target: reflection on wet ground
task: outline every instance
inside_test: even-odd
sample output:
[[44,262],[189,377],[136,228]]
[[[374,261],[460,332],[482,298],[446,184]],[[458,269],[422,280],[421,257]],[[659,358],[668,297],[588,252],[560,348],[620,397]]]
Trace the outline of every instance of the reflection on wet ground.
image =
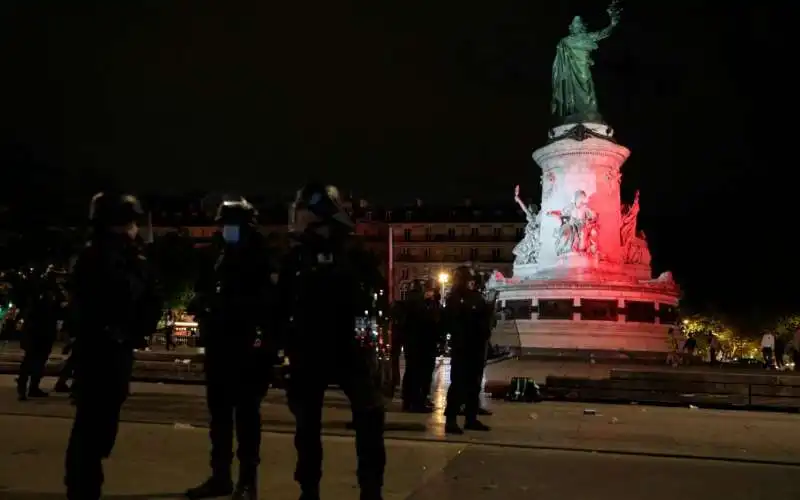
[[[206,425],[207,417],[203,387],[160,384],[133,383],[131,395],[123,408],[123,419],[130,421],[155,422],[179,422],[197,426]],[[440,358],[437,362],[431,394],[436,409],[432,414],[411,414],[402,412],[402,404],[398,397],[387,403],[387,432],[421,434],[431,438],[442,438],[447,390],[450,384],[450,368],[448,359]],[[29,414],[43,416],[72,417],[73,408],[64,395],[55,394],[48,398],[20,403],[15,401],[13,376],[0,376],[0,413],[13,414]],[[264,430],[291,430],[295,422],[286,405],[284,392],[280,390],[270,390],[264,401],[262,410]],[[326,395],[323,427],[332,432],[346,431],[351,418],[349,402],[341,391],[331,390]],[[484,395],[481,402],[486,407],[490,406],[490,401]]]

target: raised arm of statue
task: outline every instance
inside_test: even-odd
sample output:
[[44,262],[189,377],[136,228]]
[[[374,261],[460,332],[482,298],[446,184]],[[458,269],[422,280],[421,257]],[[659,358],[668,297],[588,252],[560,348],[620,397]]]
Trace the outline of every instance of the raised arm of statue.
[[519,196],[520,190],[520,186],[516,184],[514,194],[514,200],[523,211],[526,215],[527,218],[535,217],[535,214],[531,214],[530,210],[524,203]]
[[614,0],[607,10],[610,20],[610,24],[604,29],[594,32],[588,33],[588,36],[592,38],[595,41],[600,41],[610,36],[619,21],[621,11],[621,7],[619,7],[617,0]]

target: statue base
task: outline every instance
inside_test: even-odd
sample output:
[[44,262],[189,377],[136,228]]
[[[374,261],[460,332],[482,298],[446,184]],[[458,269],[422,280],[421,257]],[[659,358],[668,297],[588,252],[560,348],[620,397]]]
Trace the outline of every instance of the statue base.
[[[548,144],[533,153],[533,158],[542,170],[542,213],[538,234],[539,247],[536,264],[515,264],[513,279],[496,275],[488,285],[496,290],[503,311],[491,343],[509,347],[518,352],[547,349],[560,350],[651,352],[664,353],[671,350],[669,331],[676,328],[680,290],[667,272],[655,280],[651,279],[648,252],[637,260],[638,264],[627,263],[628,253],[622,246],[620,231],[622,216],[620,193],[621,167],[630,154],[628,149],[615,142],[613,129],[599,119],[587,120],[583,116],[580,122],[557,126],[550,131]],[[583,199],[583,213],[591,213],[594,221],[592,232],[598,253],[593,255],[575,252],[558,255],[557,249],[565,247],[562,214],[576,213],[576,199]]]
[[554,122],[554,126],[573,125],[586,122],[593,123],[606,124],[599,112],[595,111],[587,111],[589,112],[576,113],[563,117],[557,117]]
[[492,286],[498,293],[498,300],[503,310],[492,337],[492,343],[523,353],[538,350],[616,351],[666,353],[671,351],[669,330],[677,328],[677,309],[680,291],[668,273],[656,280],[635,280],[625,275],[606,275],[575,271],[571,275],[562,269],[554,269],[540,274],[538,279],[496,278]]

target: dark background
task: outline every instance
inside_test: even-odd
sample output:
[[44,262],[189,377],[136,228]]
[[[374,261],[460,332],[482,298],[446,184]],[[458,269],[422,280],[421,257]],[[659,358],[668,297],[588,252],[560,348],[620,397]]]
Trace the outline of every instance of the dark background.
[[[322,178],[382,206],[419,199],[450,204],[465,198],[508,204],[514,184],[521,183],[524,195],[538,197],[540,171],[529,155],[544,143],[549,124],[550,74],[555,45],[575,14],[582,14],[594,30],[606,25],[606,1],[326,1],[298,2],[234,1],[162,1],[44,2],[7,0],[0,5],[0,96],[0,162],[4,200],[37,199],[42,212],[57,210],[64,196],[78,197],[113,182],[140,193],[172,194],[223,189],[286,197],[307,178]],[[602,114],[633,153],[624,170],[624,196],[641,189],[640,227],[650,239],[656,272],[671,268],[686,290],[688,305],[732,314],[746,320],[793,309],[799,297],[793,237],[797,219],[793,111],[792,45],[781,41],[783,12],[771,11],[766,2],[670,2],[626,1],[620,27],[595,55],[595,78]]]

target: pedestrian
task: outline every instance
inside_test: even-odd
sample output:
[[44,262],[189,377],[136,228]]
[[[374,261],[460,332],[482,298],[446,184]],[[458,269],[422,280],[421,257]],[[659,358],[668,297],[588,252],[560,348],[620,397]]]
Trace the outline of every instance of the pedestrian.
[[300,484],[302,500],[319,500],[322,469],[321,421],[324,396],[329,383],[337,384],[349,398],[352,410],[358,463],[357,473],[361,500],[381,500],[386,457],[383,434],[385,414],[383,396],[377,378],[378,362],[376,350],[363,343],[355,326],[363,322],[382,286],[377,263],[353,234],[354,225],[342,208],[336,187],[311,182],[300,190],[290,212],[291,236],[294,242],[282,265],[279,281],[287,323],[285,346],[289,360],[288,401],[296,420],[295,445],[297,456],[295,479]]
[[[209,427],[211,476],[200,485],[185,491],[190,500],[232,495],[232,500],[255,500],[257,496],[257,474],[260,461],[261,427],[260,407],[269,385],[277,353],[276,340],[275,285],[277,270],[273,266],[264,237],[257,231],[257,213],[254,207],[244,199],[231,199],[220,204],[216,219],[225,242],[212,269],[203,270],[196,288],[196,297],[192,308],[199,318],[204,356],[207,404],[210,417]],[[239,476],[234,488],[231,472],[233,450],[234,428],[238,445]]]
[[141,247],[137,242],[138,222],[143,213],[138,201],[134,196],[100,193],[92,199],[90,207],[91,238],[78,257],[72,276],[70,312],[74,327],[73,333],[77,338],[72,355],[75,359],[75,387],[73,391],[75,414],[66,453],[65,468],[66,495],[68,500],[96,500],[100,498],[104,479],[102,461],[111,454],[116,440],[121,407],[128,396],[134,358],[134,349],[142,346],[145,334],[155,328],[160,314],[160,303],[155,293],[154,281]]
[[762,354],[764,361],[764,368],[767,369],[774,367],[774,357],[775,341],[775,337],[771,331],[765,331],[762,336],[761,344]]

